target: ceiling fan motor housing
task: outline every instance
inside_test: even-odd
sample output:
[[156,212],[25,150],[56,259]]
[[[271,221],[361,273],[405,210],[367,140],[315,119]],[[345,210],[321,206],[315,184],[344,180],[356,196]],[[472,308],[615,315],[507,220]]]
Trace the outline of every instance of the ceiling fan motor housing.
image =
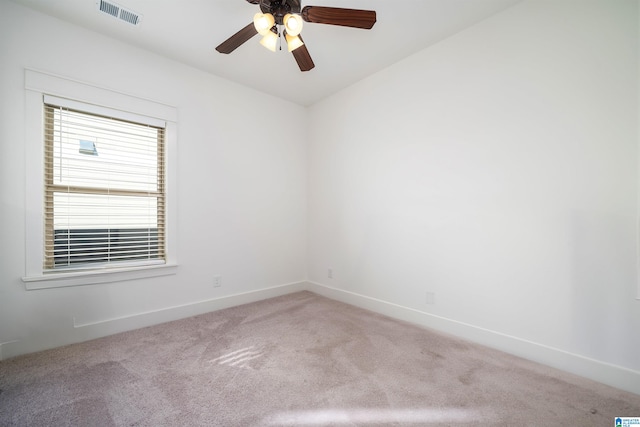
[[263,14],[269,13],[273,15],[275,19],[276,24],[283,25],[283,20],[285,15],[289,13],[295,14],[299,14],[301,9],[301,5],[299,0],[260,0],[260,8]]

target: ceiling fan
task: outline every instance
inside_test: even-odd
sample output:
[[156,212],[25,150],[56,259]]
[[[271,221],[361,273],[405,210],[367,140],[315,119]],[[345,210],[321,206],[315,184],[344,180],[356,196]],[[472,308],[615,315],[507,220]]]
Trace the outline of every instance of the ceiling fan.
[[371,29],[376,21],[376,12],[371,10],[350,9],[331,7],[309,6],[301,7],[300,0],[245,0],[252,4],[259,4],[261,11],[254,16],[254,21],[236,33],[215,48],[220,53],[229,54],[257,34],[261,34],[263,38],[260,44],[275,52],[277,43],[281,35],[279,28],[284,27],[282,33],[288,45],[288,49],[293,55],[301,71],[308,71],[314,68],[314,63],[300,35],[303,22],[326,24],[365,29]]

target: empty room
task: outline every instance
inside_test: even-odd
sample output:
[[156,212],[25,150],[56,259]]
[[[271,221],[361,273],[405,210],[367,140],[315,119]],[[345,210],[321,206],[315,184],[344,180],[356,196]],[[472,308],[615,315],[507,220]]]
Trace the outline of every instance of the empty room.
[[640,0],[182,0],[0,0],[0,375],[0,426],[205,426],[532,425],[628,426],[640,422]]

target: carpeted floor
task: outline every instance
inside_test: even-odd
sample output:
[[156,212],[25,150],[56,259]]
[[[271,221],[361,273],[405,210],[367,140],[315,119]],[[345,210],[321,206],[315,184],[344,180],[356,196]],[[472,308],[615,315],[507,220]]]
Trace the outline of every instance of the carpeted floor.
[[305,292],[298,293],[0,362],[0,426],[341,426],[372,425],[587,426],[613,426],[615,416],[640,416],[640,397],[489,349]]

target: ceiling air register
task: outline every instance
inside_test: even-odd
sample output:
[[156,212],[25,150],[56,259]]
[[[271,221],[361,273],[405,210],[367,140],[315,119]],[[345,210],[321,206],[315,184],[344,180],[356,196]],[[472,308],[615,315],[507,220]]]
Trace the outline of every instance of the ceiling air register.
[[109,2],[102,0],[98,0],[96,3],[99,11],[127,23],[134,25],[139,25],[143,17],[139,14],[130,10],[126,9],[119,5],[113,2]]

